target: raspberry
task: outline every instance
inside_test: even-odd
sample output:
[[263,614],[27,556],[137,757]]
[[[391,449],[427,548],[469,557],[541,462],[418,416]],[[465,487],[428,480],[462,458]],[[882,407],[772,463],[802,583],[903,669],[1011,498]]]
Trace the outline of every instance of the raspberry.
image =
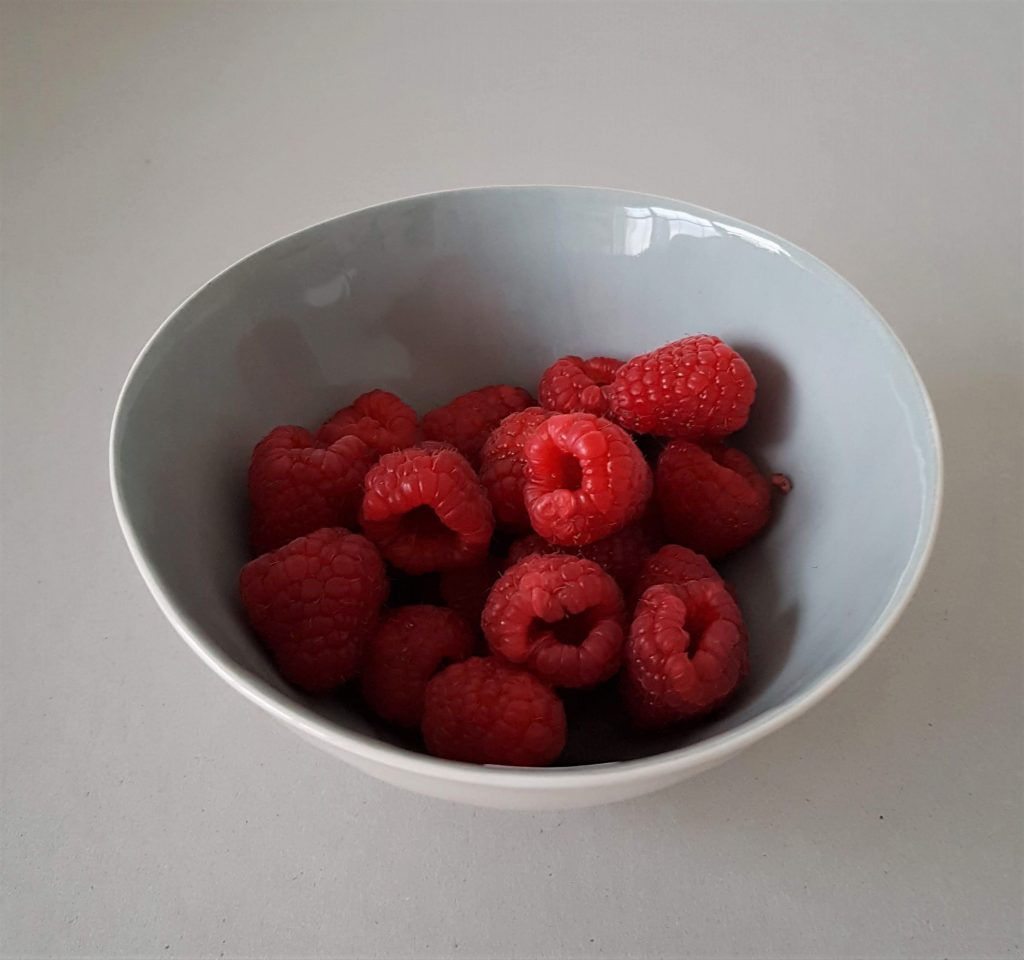
[[367,646],[362,668],[361,682],[363,697],[369,708],[381,718],[402,726],[418,726],[422,717],[424,696],[427,684],[445,661],[461,661],[472,653],[473,635],[466,623],[451,610],[429,605],[416,605],[395,609],[385,617]]
[[587,360],[571,355],[558,360],[542,373],[538,388],[538,397],[542,406],[549,410],[563,413],[584,412],[600,416],[607,416],[609,409],[606,387],[611,384],[616,370],[622,365],[623,361],[607,357],[597,357]]
[[535,405],[533,398],[523,389],[506,385],[498,385],[483,388],[460,395],[446,405],[432,410],[423,417],[422,424],[423,434],[427,439],[449,443],[460,451],[474,466],[478,465],[480,451],[490,433],[509,414]]
[[623,685],[626,706],[636,726],[654,728],[708,713],[726,700],[747,672],[747,637],[739,609],[722,583],[706,579],[690,581],[683,585],[666,584],[649,587],[638,602],[626,646]]
[[411,446],[416,442],[418,426],[415,412],[396,395],[382,390],[373,390],[359,396],[351,405],[338,411],[322,425],[317,434],[317,440],[329,444],[344,436],[358,436],[377,455]]
[[743,452],[720,445],[704,447],[677,439],[668,445],[659,460],[655,475],[656,496],[666,529],[672,539],[713,559],[720,558],[743,546],[765,526],[771,515],[771,485]]
[[342,684],[356,673],[362,649],[375,625],[379,610],[387,594],[387,580],[380,554],[366,538],[341,528],[325,528],[293,541],[248,563],[240,573],[240,594],[250,622],[270,650],[282,675],[290,682],[310,692],[324,693]]
[[523,490],[526,480],[523,447],[538,425],[552,415],[536,406],[522,411],[508,415],[491,433],[483,445],[480,460],[480,477],[494,508],[496,521],[510,530],[529,530],[530,524],[523,498]]
[[420,446],[386,454],[366,473],[360,519],[364,533],[393,565],[408,573],[417,574],[475,564],[486,555],[494,525],[492,509],[473,469],[461,454],[444,444],[426,443]]
[[446,571],[440,575],[440,592],[445,604],[464,619],[475,630],[479,630],[482,612],[488,595],[500,573],[498,560],[488,556],[480,565]]
[[562,552],[591,560],[603,568],[616,582],[625,595],[630,594],[644,564],[651,551],[648,535],[638,521],[602,540],[580,547],[560,547],[550,544],[538,535],[532,534],[515,541],[509,548],[508,558],[510,565],[529,555]]
[[529,534],[514,541],[508,548],[507,565],[511,566],[531,555],[545,555],[555,553],[573,553],[572,548],[562,548],[549,543],[537,534]]
[[673,544],[664,546],[646,560],[635,585],[637,595],[641,595],[649,588],[660,584],[683,585],[694,580],[710,579],[721,583],[721,578],[707,558],[687,548]]
[[609,679],[620,667],[624,634],[624,606],[621,592],[611,577],[592,561],[561,554],[526,557],[508,569],[493,587],[482,614],[482,630],[492,651],[508,661],[525,665],[545,682],[566,687],[588,687]]
[[625,431],[605,419],[582,413],[556,415],[540,424],[525,443],[524,454],[527,466],[527,481],[524,488],[524,499],[533,530],[552,543],[575,546],[591,543],[619,530],[642,513],[651,495],[652,485],[651,471],[639,450]]
[[565,747],[566,719],[562,703],[550,689],[530,674],[491,658],[474,657],[448,667],[429,682],[425,696],[422,730],[428,752],[443,758],[471,763],[542,767],[554,761]]
[[324,526],[353,526],[362,493],[362,481],[374,455],[358,437],[343,437],[329,445],[318,442],[308,431],[296,426],[282,426],[273,430],[257,444],[253,452],[248,475],[248,487],[250,503],[250,541],[257,555],[273,549]]
[[740,355],[716,336],[696,335],[674,342],[628,361],[618,369],[608,392],[613,419],[635,432],[690,439],[718,439],[738,430],[746,424],[755,395],[756,381],[749,367]]

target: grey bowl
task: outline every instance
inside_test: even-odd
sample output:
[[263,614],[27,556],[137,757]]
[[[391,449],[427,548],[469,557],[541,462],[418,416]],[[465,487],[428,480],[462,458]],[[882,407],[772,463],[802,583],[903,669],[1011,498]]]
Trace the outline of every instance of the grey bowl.
[[[270,245],[233,265],[192,296],[160,327],[131,370],[117,406],[110,443],[114,501],[130,550],[158,603],[182,637],[229,684],[306,738],[364,771],[411,789],[452,799],[506,807],[559,807],[596,804],[649,792],[714,765],[799,715],[843,680],[878,644],[908,602],[926,563],[938,521],[942,472],[938,428],[925,390],[904,348],[873,308],[843,279],[801,249],[752,226],[678,201],[611,190],[554,187],[468,189],[400,200],[331,219]],[[583,715],[563,766],[543,771],[476,767],[426,757],[366,720],[346,699],[307,699],[282,682],[246,626],[237,601],[237,573],[246,558],[244,476],[252,445],[280,422],[313,425],[366,389],[384,386],[424,410],[461,391],[495,381],[533,386],[548,361],[566,353],[629,356],[698,330],[719,334],[746,354],[760,382],[755,414],[738,441],[769,467],[791,475],[795,486],[768,533],[728,565],[752,633],[752,676],[731,708],[704,725],[649,738],[623,737],[602,707]]]

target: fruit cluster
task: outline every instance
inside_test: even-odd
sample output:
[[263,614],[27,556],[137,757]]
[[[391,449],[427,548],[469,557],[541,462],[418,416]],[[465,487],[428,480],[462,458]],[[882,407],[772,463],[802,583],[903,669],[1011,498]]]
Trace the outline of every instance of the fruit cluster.
[[286,679],[309,693],[326,694],[358,676],[365,708],[388,723],[421,731],[426,750],[440,757],[475,763],[541,765],[557,760],[566,740],[566,716],[558,691],[615,682],[636,728],[656,728],[701,717],[727,701],[748,672],[747,633],[736,599],[710,562],[741,548],[763,528],[771,516],[773,482],[723,439],[746,425],[756,384],[744,358],[717,337],[698,334],[631,359],[561,357],[542,374],[538,402],[517,386],[498,385],[472,391],[422,416],[386,390],[372,390],[332,416],[315,434],[296,426],[277,427],[255,446],[249,471],[250,541],[256,556],[241,572],[240,589],[247,615]]

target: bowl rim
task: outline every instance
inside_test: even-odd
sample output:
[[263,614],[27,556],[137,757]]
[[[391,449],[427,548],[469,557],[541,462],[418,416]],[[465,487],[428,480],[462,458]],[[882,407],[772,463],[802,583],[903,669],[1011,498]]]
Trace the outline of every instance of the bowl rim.
[[[516,791],[573,790],[652,779],[709,767],[751,745],[805,713],[849,677],[880,644],[904,612],[920,582],[934,548],[943,502],[944,470],[941,435],[931,398],[920,374],[904,344],[873,305],[852,283],[808,251],[762,228],[714,210],[674,198],[616,188],[553,184],[517,184],[455,188],[409,195],[336,214],[278,238],[233,261],[180,303],[155,330],[135,359],[118,394],[111,425],[108,454],[112,498],[118,522],[136,566],[161,611],[179,635],[209,668],[231,687],[283,723],[323,745],[375,764],[436,780]],[[275,246],[349,216],[455,194],[529,192],[534,191],[568,191],[603,195],[608,199],[645,206],[664,204],[744,231],[749,239],[757,238],[775,245],[803,266],[845,286],[867,309],[869,320],[894,347],[910,373],[924,413],[935,462],[934,481],[927,485],[914,545],[886,606],[846,656],[805,688],[774,707],[730,729],[694,743],[646,757],[586,765],[546,768],[526,768],[471,764],[431,757],[357,732],[342,729],[233,662],[198,625],[179,612],[159,574],[155,571],[129,517],[118,456],[127,405],[142,371],[172,324],[205,290],[229,272]]]

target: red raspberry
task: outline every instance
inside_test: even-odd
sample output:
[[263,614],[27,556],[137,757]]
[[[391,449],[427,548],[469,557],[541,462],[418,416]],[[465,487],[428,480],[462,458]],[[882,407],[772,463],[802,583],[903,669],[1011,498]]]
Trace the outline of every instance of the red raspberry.
[[418,726],[422,717],[424,696],[427,684],[446,661],[455,662],[465,659],[472,652],[473,635],[466,623],[454,612],[438,606],[416,605],[395,609],[385,617],[367,646],[362,667],[361,682],[363,697],[370,709],[383,719],[404,726]]
[[666,529],[672,539],[715,560],[743,546],[765,526],[771,515],[771,485],[743,452],[720,445],[704,447],[677,439],[668,445],[659,460],[655,475],[656,496]]
[[458,449],[474,466],[478,465],[480,451],[490,433],[509,414],[535,405],[534,399],[523,389],[506,385],[498,385],[483,388],[460,395],[446,405],[432,410],[423,417],[422,424],[423,434],[427,439],[449,443]]
[[663,547],[649,557],[644,564],[636,583],[636,594],[641,595],[650,587],[663,584],[683,585],[694,580],[710,579],[720,582],[722,579],[707,558],[685,547],[672,544]]
[[633,523],[605,539],[580,547],[560,547],[550,544],[538,535],[532,534],[515,541],[509,548],[508,560],[511,565],[529,555],[561,552],[589,559],[603,568],[616,582],[625,595],[629,595],[651,551],[648,535],[639,523]]
[[326,692],[342,684],[356,673],[363,646],[374,628],[379,611],[387,593],[387,580],[383,563],[376,548],[365,538],[341,528],[325,528],[293,541],[248,563],[240,573],[240,594],[251,624],[268,646],[282,675],[295,685],[312,692]]
[[537,534],[529,534],[514,541],[509,547],[507,557],[507,566],[509,567],[531,555],[545,555],[554,553],[571,552],[572,548],[564,549],[549,543]]
[[651,495],[652,479],[650,468],[633,441],[622,429],[606,420],[588,413],[555,415],[539,425],[523,447],[528,471],[524,499],[533,530],[549,541],[560,545],[577,546],[599,540],[619,530],[642,513]]
[[250,503],[250,541],[257,554],[279,547],[293,539],[326,526],[353,526],[362,494],[362,481],[374,455],[358,437],[344,437],[329,445],[320,443],[305,429],[293,425],[274,428],[254,449],[248,475],[248,487]]
[[623,361],[607,357],[595,357],[588,360],[572,355],[557,360],[542,374],[538,388],[538,397],[542,406],[549,410],[563,413],[584,412],[600,416],[607,416],[609,409],[606,387],[611,384],[617,369],[622,365]]
[[666,584],[650,587],[639,600],[626,645],[623,690],[627,707],[636,726],[654,728],[707,714],[726,700],[747,672],[747,639],[741,613],[723,583],[704,578],[681,585]]
[[492,658],[475,657],[448,667],[429,682],[425,696],[422,730],[428,751],[436,756],[463,762],[523,766],[544,766],[555,760],[564,748],[566,736],[566,720],[563,705],[557,696],[535,677]]
[[614,419],[634,432],[690,439],[718,439],[738,430],[746,424],[755,395],[756,381],[749,367],[740,355],[716,336],[698,335],[685,338],[630,360],[617,370],[608,394]]
[[511,662],[525,665],[545,682],[566,687],[590,687],[609,678],[619,669],[624,639],[624,606],[621,592],[611,577],[592,561],[560,554],[528,556],[508,569],[493,587],[482,614],[482,629],[492,652]]
[[492,509],[473,469],[461,454],[444,444],[426,443],[420,446],[386,454],[366,474],[360,520],[363,530],[393,565],[408,573],[417,574],[475,564],[486,556],[494,525]]
[[523,490],[526,480],[523,447],[538,425],[552,415],[536,406],[506,416],[485,441],[481,453],[480,477],[494,508],[496,521],[508,529],[517,530],[529,530],[530,524],[523,498]]
[[483,609],[490,591],[500,573],[499,563],[494,557],[488,557],[478,565],[443,572],[440,577],[440,592],[445,604],[464,619],[474,630],[478,630]]
[[377,455],[411,446],[416,442],[418,427],[415,411],[394,394],[378,389],[362,394],[349,406],[338,411],[322,425],[316,436],[319,441],[329,444],[344,436],[356,436],[363,440]]

